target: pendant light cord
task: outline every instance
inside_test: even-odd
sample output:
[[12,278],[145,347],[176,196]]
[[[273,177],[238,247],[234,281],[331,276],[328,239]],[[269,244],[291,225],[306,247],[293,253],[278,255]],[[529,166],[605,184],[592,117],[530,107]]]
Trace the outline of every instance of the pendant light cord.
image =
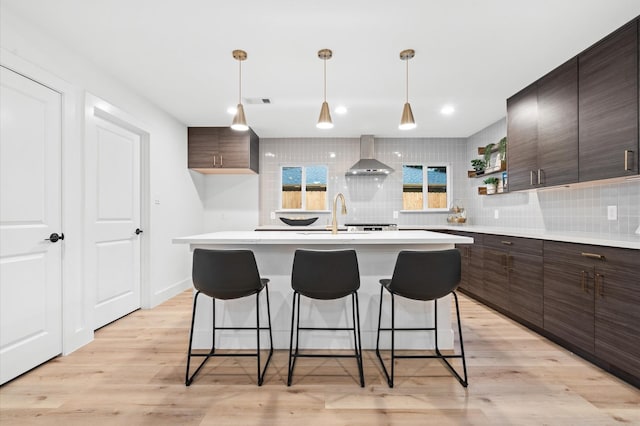
[[326,58],[323,59],[324,71],[324,86],[323,90],[324,98],[324,102],[326,102]]
[[241,104],[242,83],[242,65],[241,67],[242,62],[241,60],[237,61],[239,62],[239,102],[237,103]]
[[408,60],[404,61],[406,62],[406,102],[408,103],[409,82],[409,73]]

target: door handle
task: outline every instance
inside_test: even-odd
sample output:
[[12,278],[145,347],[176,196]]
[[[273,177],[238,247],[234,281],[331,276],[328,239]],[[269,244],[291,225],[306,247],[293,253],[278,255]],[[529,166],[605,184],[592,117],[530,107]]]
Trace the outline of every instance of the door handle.
[[135,231],[135,234],[138,235],[144,232],[140,229],[138,227]]
[[64,240],[64,235],[62,232],[60,235],[56,233],[51,233],[53,234],[50,234],[49,238],[44,239],[44,241],[49,241],[53,243],[57,242],[59,240]]
[[603,275],[599,273],[595,273],[594,279],[595,285],[595,292],[601,296],[602,297],[604,297],[604,275]]
[[624,170],[627,171],[632,171],[631,167],[630,169],[629,166],[629,154],[635,152],[632,150],[625,150],[624,153]]

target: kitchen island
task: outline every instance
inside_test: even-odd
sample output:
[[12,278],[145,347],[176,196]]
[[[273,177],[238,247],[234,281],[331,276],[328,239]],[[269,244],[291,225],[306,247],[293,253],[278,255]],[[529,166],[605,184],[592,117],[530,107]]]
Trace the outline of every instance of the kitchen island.
[[[271,280],[269,284],[274,347],[280,349],[288,349],[291,317],[292,292],[290,280],[295,249],[331,250],[336,249],[356,249],[361,279],[359,294],[363,349],[375,348],[380,288],[379,279],[391,277],[398,252],[402,250],[440,250],[453,248],[455,244],[473,244],[472,238],[427,231],[341,232],[334,235],[329,232],[309,231],[301,229],[295,232],[259,231],[217,232],[176,238],[172,241],[177,244],[188,244],[191,250],[196,248],[215,249],[249,249],[254,252],[261,276]],[[346,325],[345,318],[350,318],[350,298],[339,302],[331,302],[302,298],[302,320],[320,327],[342,327]],[[255,298],[247,298],[238,300],[216,302],[216,322],[224,326],[255,326]],[[396,326],[432,326],[433,304],[397,298]],[[318,331],[301,336],[300,346],[304,348],[352,348],[350,334]],[[201,297],[194,333],[194,348],[209,348],[211,343],[211,316],[210,301]],[[449,296],[439,304],[438,315],[440,349],[453,348],[454,338],[451,325],[451,305]],[[216,347],[241,349],[255,347],[255,334],[251,332],[229,332],[222,338],[222,347],[216,341]],[[430,348],[434,347],[432,336],[417,336],[413,333],[396,333],[396,347],[409,349]],[[389,306],[386,302],[383,308],[383,322],[390,317]],[[380,344],[387,348],[389,341],[385,338],[384,333]],[[261,314],[266,313],[266,309],[261,309]],[[323,304],[322,309],[315,308]]]

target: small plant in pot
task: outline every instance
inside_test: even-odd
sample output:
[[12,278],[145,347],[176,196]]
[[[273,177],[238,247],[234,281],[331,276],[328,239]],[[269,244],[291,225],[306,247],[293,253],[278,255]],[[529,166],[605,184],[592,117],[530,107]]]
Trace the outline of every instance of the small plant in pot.
[[484,160],[482,159],[473,159],[472,161],[471,159],[471,164],[477,175],[484,173],[485,168],[486,164]]
[[499,179],[495,177],[490,177],[485,179],[484,178],[483,184],[484,182],[487,186],[487,194],[495,194],[497,189],[497,186],[499,182]]

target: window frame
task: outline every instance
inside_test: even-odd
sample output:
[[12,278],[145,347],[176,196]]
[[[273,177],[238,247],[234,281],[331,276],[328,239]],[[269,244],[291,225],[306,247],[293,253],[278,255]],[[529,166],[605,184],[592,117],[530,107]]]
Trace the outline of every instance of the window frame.
[[[279,168],[279,207],[275,212],[305,212],[314,213],[330,212],[331,210],[327,208],[323,210],[310,210],[306,209],[307,189],[306,191],[307,184],[306,180],[308,167],[316,167],[320,166],[326,168],[326,179],[325,202],[325,206],[328,207],[329,203],[329,167],[327,164],[317,163],[297,163],[295,164],[282,164]],[[287,209],[282,207],[283,199],[283,193],[282,189],[283,185],[283,168],[293,168],[298,167],[302,169],[301,180],[301,201],[302,207],[298,209]]]
[[[422,209],[418,210],[404,210],[404,201],[400,213],[432,213],[448,212],[451,208],[453,201],[452,172],[452,168],[451,163],[435,162],[413,162],[411,163],[403,163],[403,176],[401,180],[401,191],[404,191],[404,166],[422,166],[422,179],[423,202]],[[446,192],[447,196],[446,201],[446,207],[442,208],[428,208],[428,188],[429,184],[428,177],[428,168],[445,167],[446,169]]]

